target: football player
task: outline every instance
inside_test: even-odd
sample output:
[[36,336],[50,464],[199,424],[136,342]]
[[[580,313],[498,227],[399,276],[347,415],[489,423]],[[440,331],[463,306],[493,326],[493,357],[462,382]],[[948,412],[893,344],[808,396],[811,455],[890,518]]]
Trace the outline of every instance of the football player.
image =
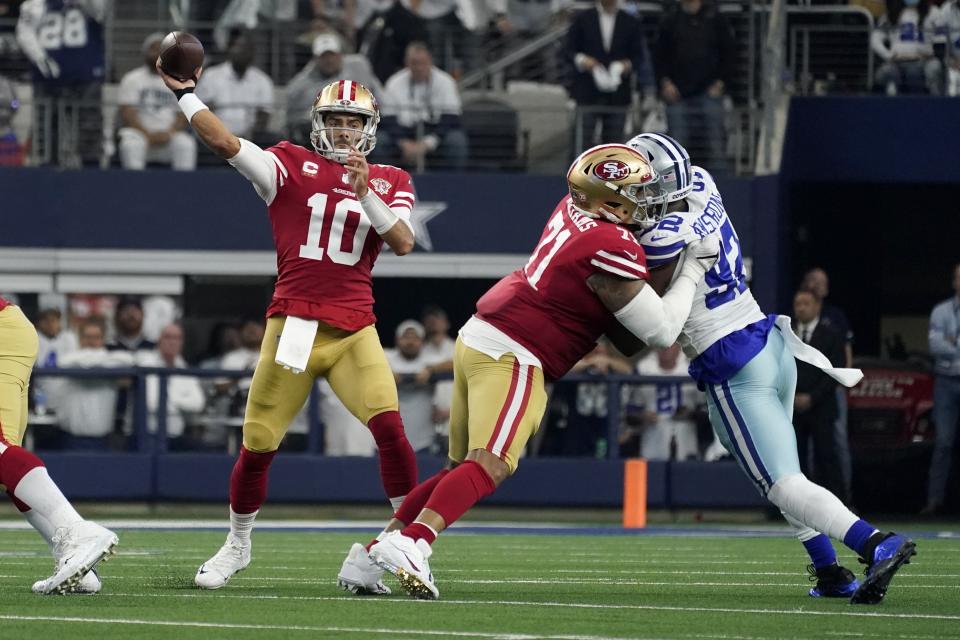
[[[895,572],[915,554],[915,543],[898,534],[881,532],[852,513],[837,497],[801,474],[792,417],[796,379],[796,358],[818,367],[848,387],[862,379],[860,370],[833,368],[828,358],[793,335],[789,317],[763,314],[747,285],[739,239],[714,181],[705,169],[692,165],[687,151],[669,136],[645,132],[629,140],[628,145],[643,155],[663,179],[656,190],[649,190],[639,239],[648,257],[651,286],[661,292],[682,267],[684,246],[714,237],[720,241],[720,258],[698,287],[692,310],[680,336],[680,343],[691,362],[689,373],[707,393],[709,419],[718,437],[763,495],[781,510],[812,558],[811,573],[818,584],[808,592],[815,597],[849,597],[853,603],[880,603]],[[863,558],[868,567],[862,584],[840,564],[828,535],[844,543]]]
[[0,296],[0,487],[5,487],[11,501],[50,546],[55,560],[55,572],[48,578],[33,584],[33,592],[41,594],[64,593],[95,593],[101,590],[101,583],[93,567],[111,553],[118,540],[114,533],[97,524],[83,519],[70,504],[50,477],[42,461],[30,452],[20,447],[27,422],[27,404],[29,380],[38,352],[38,338],[36,330],[19,308]]
[[413,489],[383,533],[366,547],[354,544],[339,577],[367,562],[367,571],[351,578],[370,587],[379,583],[384,569],[396,575],[405,590],[418,598],[435,599],[439,594],[427,563],[435,537],[515,472],[520,454],[540,423],[547,400],[544,381],[558,379],[595,347],[598,338],[620,324],[649,345],[670,346],[676,339],[690,309],[697,284],[717,258],[719,248],[715,238],[689,244],[675,283],[661,299],[646,283],[648,273],[643,251],[628,227],[644,216],[646,195],[661,179],[642,155],[623,145],[603,145],[584,152],[571,166],[567,176],[569,193],[556,207],[526,265],[497,282],[478,302],[476,314],[461,328],[455,349],[448,467]]
[[230,479],[230,533],[222,549],[199,568],[194,581],[202,588],[217,589],[250,563],[250,529],[266,495],[268,469],[290,423],[303,406],[317,376],[325,377],[343,404],[370,429],[378,447],[383,486],[394,510],[416,483],[416,459],[405,434],[398,408],[397,389],[374,326],[371,268],[385,243],[399,256],[413,249],[414,236],[409,219],[415,200],[410,175],[397,167],[367,164],[366,155],[374,148],[380,115],[375,98],[367,88],[349,80],[336,81],[320,89],[312,110],[311,150],[285,141],[265,150],[246,140],[237,138],[194,94],[195,80],[181,82],[161,71],[158,59],[157,69],[166,84],[177,95],[181,109],[201,141],[248,179],[267,206],[277,252],[278,278],[272,302],[267,310],[267,325],[245,412],[242,447]]

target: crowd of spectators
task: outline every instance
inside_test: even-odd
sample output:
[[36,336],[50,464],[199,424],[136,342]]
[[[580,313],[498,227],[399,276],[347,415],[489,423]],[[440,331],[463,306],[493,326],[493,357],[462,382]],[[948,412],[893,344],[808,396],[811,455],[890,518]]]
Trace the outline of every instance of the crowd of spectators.
[[[199,324],[181,320],[176,301],[162,296],[134,297],[40,295],[34,318],[39,337],[38,371],[31,389],[31,439],[39,449],[129,450],[156,441],[160,413],[164,414],[167,450],[229,450],[237,448],[252,373],[258,361],[266,323],[260,318]],[[708,424],[704,398],[686,372],[689,363],[678,344],[626,358],[604,339],[573,368],[569,376],[550,384],[548,409],[526,455],[607,458],[613,450],[621,457],[641,456],[649,460],[731,460]],[[430,304],[417,317],[403,320],[388,335],[386,355],[397,382],[401,413],[410,443],[418,453],[442,455],[446,452],[451,399],[454,341],[450,319],[442,308]],[[832,378],[810,365],[798,361],[793,417],[802,472],[849,501],[853,482],[847,424],[847,396]],[[957,382],[960,268],[952,273],[955,296],[936,306],[930,318],[930,351],[935,360],[934,418],[936,439],[925,514],[941,512],[960,412]],[[852,365],[854,336],[844,311],[830,300],[829,276],[823,269],[813,268],[800,279],[790,311],[795,335],[824,354],[837,367]],[[293,422],[282,448],[311,451],[311,424],[323,424],[322,452],[328,455],[373,456],[377,450],[369,431],[348,412],[323,380]],[[190,326],[209,335],[205,350],[194,335],[189,356],[184,354]],[[158,373],[136,374],[138,367],[166,369],[163,384]],[[136,412],[146,419],[142,434],[135,430]],[[191,375],[190,369],[215,369],[207,376]],[[621,377],[617,387],[611,387],[609,377]],[[611,413],[612,398],[620,407]],[[57,376],[57,369],[75,370]]]
[[[170,24],[197,32],[207,45],[207,67],[197,92],[237,134],[267,145],[285,137],[306,145],[311,100],[323,83],[347,77],[367,84],[382,103],[385,118],[375,159],[419,170],[469,168],[471,138],[462,118],[464,106],[456,80],[545,34],[554,25],[569,25],[563,41],[532,56],[542,70],[509,69],[510,78],[544,80],[544,69],[562,60],[566,72],[547,81],[563,84],[576,108],[569,153],[597,143],[623,140],[627,128],[667,130],[720,173],[730,169],[726,133],[742,47],[719,0],[677,0],[664,3],[654,30],[649,7],[621,0],[598,0],[594,8],[566,0],[219,0],[212,2],[170,1]],[[18,77],[0,77],[0,165],[20,165],[28,154],[32,162],[72,167],[115,164],[133,170],[162,164],[186,171],[197,166],[197,142],[152,67],[160,33],[149,35],[143,43],[144,64],[126,73],[116,53],[107,61],[108,17],[122,10],[110,0],[31,1],[0,4],[0,52],[26,61]],[[873,84],[878,93],[960,94],[960,0],[887,0],[877,13],[871,47],[877,61]],[[28,109],[38,124],[31,139],[11,125],[20,104],[15,81],[33,85]],[[115,98],[105,87],[113,80],[120,84]],[[200,164],[217,164],[200,149]],[[17,73],[17,67],[5,65],[0,73]],[[119,112],[102,107],[104,96]]]

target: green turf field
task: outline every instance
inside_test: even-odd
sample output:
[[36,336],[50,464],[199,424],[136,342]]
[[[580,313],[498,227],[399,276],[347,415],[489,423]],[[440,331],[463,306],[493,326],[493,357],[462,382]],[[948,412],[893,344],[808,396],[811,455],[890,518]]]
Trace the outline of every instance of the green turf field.
[[[35,534],[27,530],[0,531],[0,639],[137,638],[213,639],[362,638],[482,638],[512,640],[548,638],[895,638],[910,640],[960,637],[960,539],[918,539],[918,556],[896,576],[886,600],[879,606],[851,606],[845,601],[809,599],[803,549],[791,538],[588,535],[447,534],[436,543],[432,566],[442,599],[432,602],[411,600],[401,593],[379,598],[357,598],[336,589],[335,576],[351,542],[368,537],[358,533],[258,531],[254,538],[253,564],[221,591],[202,592],[192,587],[193,572],[223,543],[223,533],[207,531],[151,531],[118,529],[121,539],[118,555],[102,568],[104,592],[95,596],[35,596],[29,592],[33,580],[49,575],[53,564]],[[859,574],[861,568],[845,549],[840,560]]]

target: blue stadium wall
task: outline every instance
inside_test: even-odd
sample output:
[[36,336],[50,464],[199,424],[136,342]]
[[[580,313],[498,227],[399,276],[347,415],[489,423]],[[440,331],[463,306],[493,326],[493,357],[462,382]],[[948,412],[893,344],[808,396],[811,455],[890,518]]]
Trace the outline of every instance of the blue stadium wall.
[[[960,162],[956,161],[960,140],[956,101],[928,99],[818,98],[792,101],[781,175],[769,177],[719,179],[725,202],[738,229],[746,254],[754,260],[754,291],[765,308],[781,309],[790,292],[790,207],[784,196],[791,188],[810,183],[960,184]],[[271,250],[270,231],[261,203],[243,179],[229,170],[196,173],[100,171],[65,172],[49,169],[0,169],[0,254],[5,248],[158,249],[200,251]],[[527,254],[539,235],[547,215],[564,191],[563,177],[477,174],[434,175],[416,177],[419,200],[442,204],[445,212],[428,221],[434,251],[455,254]],[[59,453],[46,456],[49,466],[75,498],[102,499],[224,500],[232,458],[222,454],[102,454]],[[622,500],[623,464],[614,460],[525,459],[521,465],[521,480],[507,483],[490,501],[501,504],[528,504],[617,506]],[[383,500],[374,459],[330,458],[292,454],[279,457],[271,476],[271,498],[278,501],[363,502]],[[649,477],[651,507],[748,507],[763,504],[755,489],[733,463],[651,463]],[[442,461],[422,459],[422,474],[432,473]],[[909,125],[922,120],[923,128]]]

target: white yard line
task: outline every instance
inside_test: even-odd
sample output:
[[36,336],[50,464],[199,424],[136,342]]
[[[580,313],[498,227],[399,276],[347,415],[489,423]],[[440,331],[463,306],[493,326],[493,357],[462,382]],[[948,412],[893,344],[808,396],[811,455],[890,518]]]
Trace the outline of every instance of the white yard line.
[[248,624],[199,622],[179,620],[145,620],[118,618],[92,618],[57,616],[29,616],[0,614],[0,620],[27,622],[57,622],[176,627],[249,630],[318,632],[335,633],[364,633],[416,638],[426,636],[477,638],[485,638],[493,640],[630,640],[607,636],[585,635],[565,635],[520,634],[507,632],[495,633],[437,630],[325,626]]
[[822,611],[802,608],[790,609],[739,608],[717,607],[692,607],[657,605],[640,605],[539,601],[477,600],[452,600],[444,599],[429,601],[392,597],[366,598],[342,596],[295,596],[210,593],[159,594],[102,592],[97,598],[131,597],[146,598],[216,598],[250,600],[334,601],[341,602],[407,604],[419,606],[454,605],[485,606],[549,607],[562,609],[663,611],[770,615],[790,615],[859,618],[876,618],[914,620],[937,620],[960,621],[960,615],[892,613],[868,611]]

